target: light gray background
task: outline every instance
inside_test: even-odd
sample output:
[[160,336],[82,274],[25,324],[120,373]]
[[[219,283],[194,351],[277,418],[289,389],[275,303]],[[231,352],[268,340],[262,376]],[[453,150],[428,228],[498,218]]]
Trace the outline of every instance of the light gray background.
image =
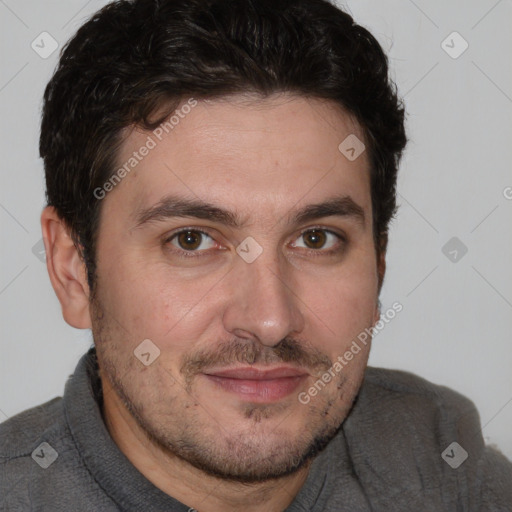
[[[389,54],[393,75],[407,106],[410,143],[401,167],[399,182],[400,213],[391,230],[387,275],[381,298],[384,312],[395,300],[403,304],[403,311],[375,337],[371,359],[372,365],[409,370],[435,382],[450,386],[471,398],[479,408],[486,442],[496,444],[512,460],[512,199],[512,172],[512,61],[511,0],[378,0],[356,0],[343,3],[357,21],[371,30]],[[33,254],[32,247],[41,239],[39,216],[44,205],[43,168],[37,152],[42,92],[57,62],[58,51],[43,60],[30,45],[45,30],[62,45],[88,16],[105,4],[105,0],[0,0],[1,67],[0,86],[1,130],[0,223],[1,227],[0,304],[1,329],[0,374],[0,421],[20,411],[62,394],[65,380],[91,342],[90,332],[72,329],[62,321],[60,307],[49,282],[45,265]],[[455,30],[470,44],[467,50],[455,60],[446,53],[440,44]],[[469,249],[454,263],[443,254],[442,248],[454,235]],[[457,35],[446,40],[453,54],[463,47]]]

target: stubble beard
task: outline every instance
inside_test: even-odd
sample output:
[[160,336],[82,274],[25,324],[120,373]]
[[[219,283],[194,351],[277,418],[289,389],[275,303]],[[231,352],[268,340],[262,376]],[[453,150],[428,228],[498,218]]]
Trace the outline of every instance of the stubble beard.
[[[242,431],[230,434],[213,420],[200,404],[200,398],[193,393],[193,378],[185,379],[183,385],[176,383],[172,388],[178,390],[173,397],[164,396],[150,402],[141,395],[137,380],[132,375],[142,375],[132,353],[127,360],[121,355],[127,351],[114,339],[123,339],[120,331],[117,338],[101,305],[96,298],[94,305],[93,335],[96,348],[101,379],[107,379],[114,393],[133,419],[140,433],[171,460],[184,462],[209,475],[222,480],[243,483],[258,483],[291,475],[307,465],[321,452],[338,433],[353,403],[359,384],[353,385],[341,374],[329,384],[332,390],[329,394],[324,390],[307,405],[297,405],[309,408],[299,432],[291,433],[279,426],[286,426],[286,411],[281,404],[245,404],[240,411],[241,421],[249,422]],[[274,430],[274,435],[262,426],[278,414],[283,417]],[[194,407],[204,414],[189,414]],[[283,431],[288,435],[277,435]],[[161,369],[160,377],[166,371]]]

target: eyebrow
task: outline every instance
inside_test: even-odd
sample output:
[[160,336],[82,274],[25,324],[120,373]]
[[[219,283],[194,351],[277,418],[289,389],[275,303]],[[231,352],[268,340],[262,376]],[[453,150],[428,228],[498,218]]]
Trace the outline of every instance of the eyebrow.
[[364,209],[349,196],[346,195],[332,198],[320,203],[308,205],[297,212],[292,217],[291,222],[295,224],[300,224],[325,217],[336,216],[352,219],[358,223],[363,227],[365,226],[365,214]]
[[[197,199],[190,199],[174,196],[167,196],[155,205],[141,210],[136,215],[136,222],[134,228],[140,228],[150,223],[162,221],[173,218],[187,217],[213,221],[237,229],[243,228],[244,222],[240,215],[210,203]],[[331,198],[319,203],[308,205],[295,212],[291,212],[284,216],[289,223],[296,225],[301,224],[324,217],[334,216],[352,219],[365,228],[365,213],[363,208],[347,195]]]

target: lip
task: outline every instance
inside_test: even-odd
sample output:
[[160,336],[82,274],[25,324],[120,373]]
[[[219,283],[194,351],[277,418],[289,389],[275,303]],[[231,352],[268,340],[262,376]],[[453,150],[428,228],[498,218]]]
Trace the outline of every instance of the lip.
[[252,367],[234,368],[215,370],[209,370],[203,374],[211,383],[230,393],[237,395],[241,400],[259,403],[265,403],[279,401],[292,393],[309,375],[305,370],[291,367],[284,367],[282,366],[270,369],[260,369]]
[[207,375],[234,379],[249,380],[270,380],[289,377],[295,377],[308,374],[305,370],[293,367],[282,366],[269,369],[260,369],[253,367],[240,367],[217,370],[211,370],[204,372]]

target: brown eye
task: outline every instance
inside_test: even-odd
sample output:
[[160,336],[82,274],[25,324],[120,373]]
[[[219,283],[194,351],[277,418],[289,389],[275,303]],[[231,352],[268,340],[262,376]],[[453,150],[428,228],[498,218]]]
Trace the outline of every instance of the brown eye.
[[346,239],[341,235],[327,229],[315,228],[314,228],[303,231],[300,235],[292,245],[292,246],[316,252],[326,255],[329,254],[343,251],[346,244]]
[[325,231],[319,230],[312,230],[307,232],[302,235],[305,243],[307,247],[314,249],[321,249],[325,244],[327,237]]
[[169,240],[170,243],[179,249],[187,251],[195,251],[199,248],[204,249],[208,249],[214,246],[213,240],[209,235],[201,231],[195,230],[185,230],[175,234]]
[[178,238],[178,242],[181,248],[185,249],[192,250],[196,249],[200,244],[203,236],[199,233],[191,231],[187,231],[179,234],[177,238]]

